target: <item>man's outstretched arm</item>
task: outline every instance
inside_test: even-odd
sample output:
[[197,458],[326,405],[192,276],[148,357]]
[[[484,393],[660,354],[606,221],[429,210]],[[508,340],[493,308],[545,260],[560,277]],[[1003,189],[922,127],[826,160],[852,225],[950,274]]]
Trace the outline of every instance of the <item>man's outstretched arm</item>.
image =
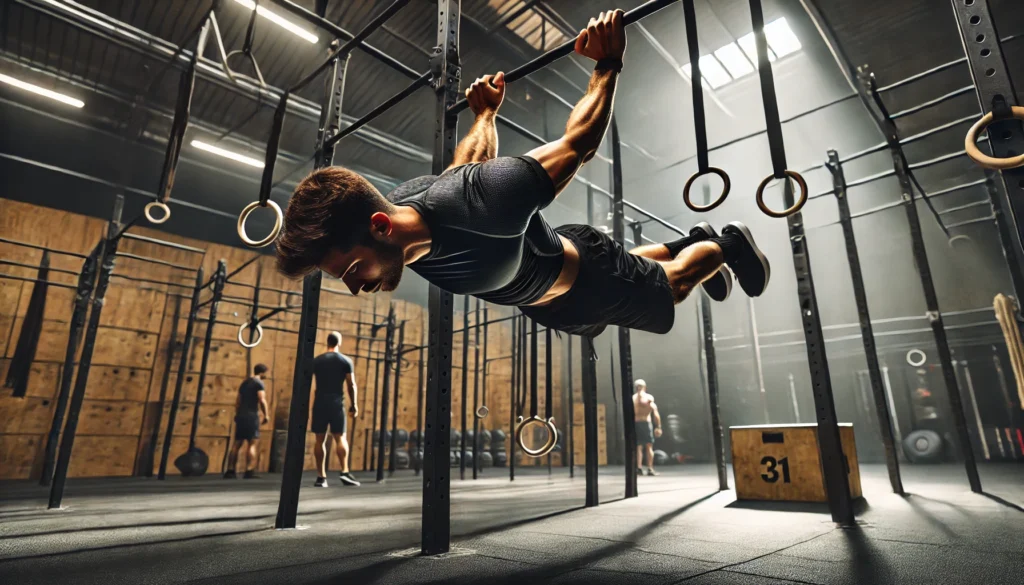
[[539,162],[549,174],[558,193],[569,183],[581,166],[594,156],[603,139],[611,118],[616,84],[626,44],[622,10],[605,12],[593,19],[577,38],[575,51],[598,62],[598,66],[593,73],[586,92],[571,112],[562,138],[534,149],[526,154]]
[[466,90],[465,94],[471,110],[476,114],[476,118],[468,133],[458,145],[453,158],[452,167],[475,162],[482,162],[495,158],[497,154],[498,140],[495,122],[498,109],[503,99],[505,89],[504,74],[500,72],[495,75],[489,75],[479,78]]

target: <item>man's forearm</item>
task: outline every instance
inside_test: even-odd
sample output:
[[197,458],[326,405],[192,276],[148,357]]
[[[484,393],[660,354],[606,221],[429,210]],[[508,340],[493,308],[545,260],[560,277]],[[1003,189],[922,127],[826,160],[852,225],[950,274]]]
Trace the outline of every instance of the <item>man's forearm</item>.
[[358,405],[358,390],[355,385],[351,385],[349,389],[349,393],[352,405]]
[[495,124],[496,112],[488,111],[478,115],[468,133],[458,145],[453,158],[453,166],[476,162],[483,162],[495,158],[497,154],[498,142],[497,132]]
[[596,69],[591,76],[587,91],[572,110],[568,120],[564,139],[569,142],[580,157],[581,164],[589,161],[595,154],[602,141],[609,124],[613,109],[614,95],[619,73],[608,69]]

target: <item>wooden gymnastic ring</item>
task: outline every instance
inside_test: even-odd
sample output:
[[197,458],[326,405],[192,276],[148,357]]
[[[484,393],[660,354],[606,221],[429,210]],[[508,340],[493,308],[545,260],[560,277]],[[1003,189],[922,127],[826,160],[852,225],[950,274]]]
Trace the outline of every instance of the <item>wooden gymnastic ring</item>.
[[[555,447],[557,440],[557,429],[554,425],[552,417],[546,421],[540,417],[535,415],[528,418],[518,417],[516,427],[514,432],[516,442],[522,451],[530,457],[541,457],[551,452]],[[531,449],[524,444],[524,430],[531,425],[541,425],[546,427],[550,433],[547,441],[543,446],[538,449]]]
[[[261,248],[266,246],[273,242],[278,236],[283,226],[283,213],[280,207],[273,200],[268,200],[265,206],[258,201],[253,202],[247,205],[240,214],[237,223],[237,231],[239,236],[246,245],[256,248]],[[259,207],[268,207],[275,213],[275,223],[273,228],[269,234],[264,238],[260,240],[254,240],[248,237],[245,228],[245,224],[248,218],[254,210]]]
[[[171,217],[171,211],[169,207],[166,203],[159,201],[153,201],[144,206],[144,214],[147,220],[152,224],[158,225],[166,222]],[[163,211],[163,216],[159,218],[154,217],[152,213],[153,209],[159,209]]]
[[759,184],[756,195],[756,202],[759,208],[762,212],[770,217],[777,218],[785,218],[800,211],[808,199],[808,188],[805,180],[800,174],[794,171],[787,169],[785,172],[785,176],[796,181],[800,191],[799,196],[793,206],[781,212],[778,212],[771,209],[764,203],[764,190],[771,181],[777,177],[770,175]]
[[[731,180],[725,171],[717,167],[708,167],[706,170],[697,172],[690,176],[684,186],[683,195],[684,204],[690,209],[695,212],[707,212],[714,209],[723,203],[730,192],[731,188]],[[703,206],[694,204],[690,197],[691,188],[694,182],[697,178],[707,174],[714,174],[719,176],[723,182],[723,186],[722,191],[718,198],[708,204]]]
[[476,409],[475,414],[476,418],[481,420],[487,417],[489,413],[489,409],[486,405],[482,405]]
[[[919,367],[924,365],[927,361],[927,356],[924,351],[916,348],[907,351],[905,358],[907,363],[913,367]],[[915,361],[912,357],[913,354],[917,354],[920,355],[920,360]]]
[[[976,122],[969,130],[965,138],[965,153],[980,166],[987,169],[996,170],[1008,170],[1024,166],[1024,154],[1006,158],[999,158],[988,156],[981,151],[976,144],[979,134],[995,121],[993,113],[989,112]],[[1024,120],[1024,107],[1018,106],[1012,106],[1011,111],[1014,119]],[[993,144],[994,140],[990,135],[989,142]]]
[[250,325],[250,323],[243,323],[240,327],[237,336],[237,340],[244,348],[254,348],[261,342],[263,335],[263,330],[261,325],[257,323],[255,330],[257,334],[256,340],[248,344],[243,337],[243,333]]

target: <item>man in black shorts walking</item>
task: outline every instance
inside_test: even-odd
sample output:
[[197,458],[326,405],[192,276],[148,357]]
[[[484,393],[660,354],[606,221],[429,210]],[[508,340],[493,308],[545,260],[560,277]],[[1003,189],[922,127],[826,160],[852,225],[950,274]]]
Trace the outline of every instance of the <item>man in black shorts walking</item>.
[[[314,371],[316,390],[313,404],[311,429],[315,435],[314,453],[318,476],[315,483],[315,487],[327,487],[326,472],[326,445],[328,429],[334,440],[336,452],[341,466],[339,479],[344,486],[359,486],[360,484],[350,473],[348,457],[349,447],[346,434],[348,413],[358,418],[357,388],[352,360],[340,351],[342,337],[339,332],[332,332],[327,337],[327,352],[314,359]],[[346,413],[344,389],[347,383],[351,405]]]
[[255,467],[257,462],[258,444],[260,433],[260,426],[268,421],[269,411],[263,379],[268,374],[268,368],[263,364],[256,364],[253,369],[253,376],[245,380],[239,388],[236,400],[235,430],[234,443],[229,453],[227,467],[224,475],[224,479],[233,479],[237,477],[236,471],[237,463],[242,448],[247,445],[244,478],[248,479],[255,478]]
[[505,93],[504,74],[479,78],[465,93],[476,120],[455,151],[453,163],[442,175],[414,178],[383,197],[364,177],[338,166],[317,170],[298,184],[287,209],[283,233],[277,244],[278,266],[282,273],[297,278],[318,268],[343,281],[353,294],[395,290],[406,265],[440,288],[498,304],[516,306],[540,324],[573,334],[596,336],[609,324],[662,334],[672,329],[676,305],[701,283],[712,299],[723,301],[731,292],[731,269],[746,295],[760,296],[769,282],[770,266],[745,226],[736,221],[723,227],[721,236],[705,223],[696,225],[687,236],[668,243],[643,246],[627,251],[602,232],[588,225],[568,225],[552,229],[540,214],[596,153],[611,118],[614,92],[626,44],[621,10],[592,19],[576,40],[575,51],[597,62],[587,91],[570,114],[564,136],[518,157],[497,157],[496,114]]

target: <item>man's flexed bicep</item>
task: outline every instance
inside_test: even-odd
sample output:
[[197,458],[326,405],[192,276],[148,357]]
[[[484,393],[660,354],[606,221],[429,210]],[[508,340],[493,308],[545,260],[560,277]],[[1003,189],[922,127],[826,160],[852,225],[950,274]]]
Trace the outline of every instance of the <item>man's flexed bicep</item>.
[[527,155],[535,159],[545,168],[555,185],[557,194],[572,180],[579,168],[596,154],[611,119],[616,84],[626,44],[622,10],[606,12],[591,20],[587,28],[577,37],[575,52],[596,60],[598,64],[591,78],[587,91],[574,108],[569,117],[564,135],[559,139],[530,151]]

